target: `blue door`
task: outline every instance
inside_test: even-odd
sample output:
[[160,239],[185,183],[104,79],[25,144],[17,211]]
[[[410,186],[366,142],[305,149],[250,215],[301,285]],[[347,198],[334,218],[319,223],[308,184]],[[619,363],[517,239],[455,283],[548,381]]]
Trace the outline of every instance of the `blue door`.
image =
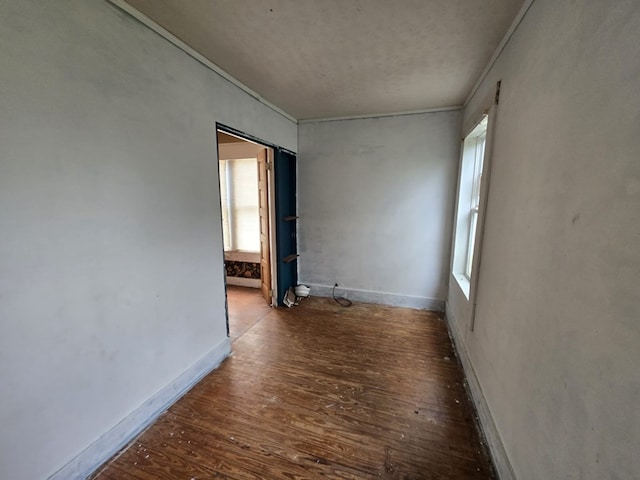
[[297,283],[297,267],[298,263],[297,242],[297,213],[296,190],[296,156],[290,152],[276,147],[274,162],[276,223],[277,283],[277,304],[281,306],[287,291],[290,287],[295,287]]

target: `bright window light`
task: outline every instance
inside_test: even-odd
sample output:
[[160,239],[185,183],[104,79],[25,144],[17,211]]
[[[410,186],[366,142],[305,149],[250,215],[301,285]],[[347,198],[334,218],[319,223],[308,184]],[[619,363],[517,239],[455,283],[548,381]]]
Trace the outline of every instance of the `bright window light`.
[[475,136],[469,144],[469,148],[473,149],[473,170],[471,200],[469,212],[468,245],[465,263],[465,274],[470,280],[473,266],[473,259],[480,201],[480,191],[482,176],[486,138],[486,122],[484,122],[483,129],[479,135]]
[[249,159],[223,160],[219,161],[223,233],[224,247],[225,251],[260,252],[258,173],[257,159],[251,158]]
[[476,234],[479,227],[478,223],[480,218],[482,177],[484,168],[485,150],[487,139],[487,116],[485,115],[472,131],[464,139],[462,150],[456,221],[453,266],[453,273],[468,299],[470,294],[470,286],[474,263],[474,255],[476,251]]

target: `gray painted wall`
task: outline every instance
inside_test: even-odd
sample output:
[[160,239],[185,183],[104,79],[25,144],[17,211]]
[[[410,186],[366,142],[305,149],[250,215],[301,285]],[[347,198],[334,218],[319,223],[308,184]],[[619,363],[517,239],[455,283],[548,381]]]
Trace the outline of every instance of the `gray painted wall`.
[[448,302],[463,354],[468,356],[517,479],[636,479],[640,477],[640,373],[640,220],[640,67],[638,49],[640,42],[640,2],[536,0],[517,31],[465,111],[464,124],[472,123],[483,98],[491,93],[497,80],[502,79],[479,289],[475,332],[468,331],[469,307],[452,276]]
[[41,479],[52,474],[226,340],[222,248],[215,139],[216,120],[295,151],[297,126],[242,92],[103,0],[73,0],[62,2],[14,0],[2,2],[0,21],[0,274],[0,478]]
[[298,190],[299,213],[300,281],[312,286],[312,294],[330,294],[329,288],[337,281],[342,288],[337,292],[353,299],[418,307],[439,308],[446,296],[461,117],[459,110],[436,113],[350,120],[304,123],[299,125]]

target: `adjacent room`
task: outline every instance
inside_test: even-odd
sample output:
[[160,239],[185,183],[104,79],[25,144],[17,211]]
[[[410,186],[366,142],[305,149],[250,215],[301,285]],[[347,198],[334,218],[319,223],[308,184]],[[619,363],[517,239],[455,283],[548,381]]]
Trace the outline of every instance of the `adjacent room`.
[[229,337],[233,340],[239,337],[258,320],[268,313],[274,301],[272,293],[271,245],[274,241],[275,228],[271,228],[270,213],[268,166],[273,163],[273,149],[218,130],[217,135],[219,167],[220,199],[224,253],[225,281],[226,287]]
[[640,55],[640,2],[592,0],[421,0],[242,0],[227,2],[160,0],[0,1],[0,218],[0,478],[32,480],[362,478],[467,480],[610,479],[640,479],[640,373]]

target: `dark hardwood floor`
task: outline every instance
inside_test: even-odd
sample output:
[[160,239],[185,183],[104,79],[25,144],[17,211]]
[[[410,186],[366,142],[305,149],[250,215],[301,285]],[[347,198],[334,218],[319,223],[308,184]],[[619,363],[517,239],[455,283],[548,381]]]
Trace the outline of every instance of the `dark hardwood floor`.
[[329,299],[309,298],[293,309],[271,309],[233,343],[234,354],[160,417],[158,421],[92,478],[99,479],[292,479],[315,478],[340,479],[495,479],[475,427],[474,412],[464,390],[462,373],[453,352],[445,324],[438,314],[408,309],[359,304],[344,309]]

